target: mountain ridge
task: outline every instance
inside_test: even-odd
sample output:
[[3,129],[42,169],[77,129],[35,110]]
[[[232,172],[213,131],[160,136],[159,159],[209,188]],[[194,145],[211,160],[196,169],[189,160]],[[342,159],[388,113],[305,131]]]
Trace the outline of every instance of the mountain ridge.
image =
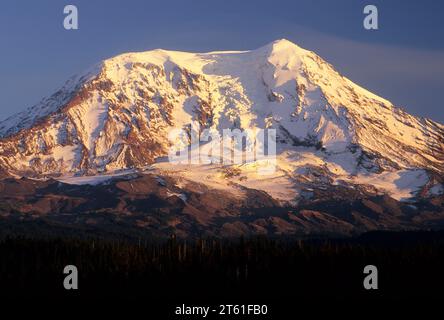
[[[281,39],[251,51],[217,51],[206,53],[191,53],[158,49],[140,53],[126,53],[107,59],[69,80],[54,94],[27,110],[0,122],[0,221],[2,225],[48,232],[51,228],[72,233],[103,233],[165,237],[173,234],[184,238],[198,236],[235,237],[243,235],[351,236],[372,230],[409,230],[440,229],[444,224],[444,126],[429,119],[415,117],[345,78],[319,56],[285,39]],[[261,173],[265,162],[258,159],[236,163],[175,163],[166,160],[172,145],[169,135],[173,130],[184,130],[191,136],[191,122],[220,133],[225,129],[255,130],[276,129],[276,159],[273,172]],[[209,144],[201,143],[199,149],[207,152]]]
[[278,142],[278,172],[287,177],[286,184],[300,184],[300,180],[308,179],[302,172],[322,172],[331,183],[355,180],[366,183],[374,176],[382,177],[377,182],[383,186],[387,178],[393,186],[404,176],[429,176],[418,180],[433,187],[444,171],[444,126],[432,120],[411,116],[388,101],[360,87],[338,73],[333,67],[313,52],[303,49],[288,40],[281,39],[252,51],[218,51],[206,53],[190,53],[157,49],[145,52],[123,54],[107,59],[85,72],[72,78],[57,92],[37,105],[0,123],[0,168],[14,175],[39,178],[107,173],[134,168],[142,169],[155,164],[157,159],[166,156],[171,145],[167,137],[171,129],[183,129],[192,121],[198,122],[202,128],[227,129],[276,129]]

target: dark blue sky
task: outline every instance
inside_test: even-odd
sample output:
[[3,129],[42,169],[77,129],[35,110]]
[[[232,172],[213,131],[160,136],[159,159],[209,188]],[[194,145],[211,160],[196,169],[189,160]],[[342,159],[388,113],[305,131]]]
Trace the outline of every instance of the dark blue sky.
[[[45,96],[50,95],[70,76],[85,69],[101,60],[123,52],[138,51],[160,48],[191,51],[236,50],[254,49],[277,39],[286,38],[309,50],[313,50],[336,67],[338,71],[364,87],[417,115],[429,117],[444,123],[443,101],[444,83],[444,1],[432,0],[412,1],[390,0],[379,1],[343,0],[256,0],[252,1],[246,0],[182,0],[70,1],[56,0],[40,1],[2,0],[0,4],[0,120],[35,103]],[[66,31],[63,27],[63,7],[68,4],[76,4],[79,10],[79,31]],[[366,4],[375,4],[379,10],[379,31],[368,31],[363,28],[363,9]]]

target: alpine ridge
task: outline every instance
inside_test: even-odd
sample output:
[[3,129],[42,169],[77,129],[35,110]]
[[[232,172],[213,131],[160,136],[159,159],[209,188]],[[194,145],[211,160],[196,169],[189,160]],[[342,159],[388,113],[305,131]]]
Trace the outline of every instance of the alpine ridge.
[[[226,51],[195,53],[161,50],[123,54],[106,60],[87,71],[70,79],[56,93],[24,111],[0,122],[0,168],[4,175],[42,179],[55,178],[68,183],[88,183],[98,180],[91,177],[111,177],[124,170],[166,172],[182,179],[201,182],[211,187],[221,188],[237,194],[241,187],[262,190],[281,202],[292,203],[311,196],[314,189],[342,185],[390,195],[397,200],[442,193],[442,175],[444,171],[444,126],[432,120],[412,116],[388,101],[362,88],[340,74],[329,64],[313,52],[304,49],[283,38],[252,51]],[[278,169],[274,176],[260,177],[254,172],[255,163],[236,166],[174,166],[157,160],[167,155],[170,147],[168,135],[171,130],[185,128],[194,120],[203,128],[226,129],[277,129]]]

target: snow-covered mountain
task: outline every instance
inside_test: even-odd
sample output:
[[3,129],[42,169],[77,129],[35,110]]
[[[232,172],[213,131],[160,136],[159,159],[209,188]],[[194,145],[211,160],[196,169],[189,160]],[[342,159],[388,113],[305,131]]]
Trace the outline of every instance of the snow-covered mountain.
[[[11,174],[34,177],[51,176],[75,183],[73,176],[109,174],[121,169],[142,168],[169,173],[186,180],[204,182],[208,185],[236,193],[240,186],[265,191],[277,199],[290,202],[312,192],[312,188],[321,188],[331,185],[346,184],[353,188],[360,186],[391,194],[396,199],[442,192],[441,177],[444,171],[444,126],[431,120],[410,115],[390,102],[364,89],[341,75],[329,64],[313,52],[303,49],[288,40],[279,40],[255,50],[193,53],[159,50],[137,53],[126,53],[104,61],[85,73],[72,78],[57,92],[29,109],[0,122],[0,169]],[[227,168],[222,166],[176,166],[166,163],[155,163],[158,158],[166,156],[170,147],[168,136],[172,129],[182,129],[193,121],[198,121],[203,128],[226,129],[232,128],[247,129],[273,128],[277,130],[278,150],[278,169],[273,176],[259,176],[254,172],[256,163],[236,166],[236,174],[227,174]]]

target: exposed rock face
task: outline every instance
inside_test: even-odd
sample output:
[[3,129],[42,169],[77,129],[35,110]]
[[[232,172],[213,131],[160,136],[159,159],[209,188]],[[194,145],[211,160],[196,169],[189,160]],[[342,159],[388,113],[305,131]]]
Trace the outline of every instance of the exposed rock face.
[[429,203],[423,202],[413,205],[397,201],[387,196],[376,196],[358,191],[351,195],[349,190],[340,187],[318,196],[316,201],[305,201],[296,206],[282,206],[266,193],[251,189],[243,189],[244,198],[209,188],[205,185],[189,181],[184,184],[171,177],[152,174],[134,174],[115,178],[105,184],[95,185],[69,185],[52,180],[44,181],[7,179],[0,181],[0,231],[5,232],[19,232],[24,230],[29,235],[38,232],[60,235],[65,233],[81,235],[95,234],[127,236],[131,238],[144,237],[167,237],[173,235],[184,238],[209,236],[230,237],[259,235],[276,236],[315,236],[322,235],[345,236],[356,235],[369,230],[403,230],[436,229],[444,227],[443,195],[433,197]]
[[83,75],[73,78],[52,96],[33,107],[0,123],[0,166],[10,171],[27,175],[54,175],[71,172],[88,173],[143,166],[152,163],[156,157],[165,156],[169,148],[168,133],[174,128],[182,128],[192,121],[198,121],[202,127],[212,127],[219,130],[230,128],[278,128],[278,141],[288,145],[317,146],[327,153],[353,153],[359,166],[373,170],[419,168],[442,172],[444,160],[443,141],[444,126],[433,121],[414,117],[395,107],[389,102],[356,85],[336,72],[333,67],[312,52],[305,50],[286,40],[279,40],[256,50],[244,52],[217,52],[202,54],[156,50],[147,52],[124,54],[105,61]]
[[[174,232],[180,235],[299,234],[331,233],[348,235],[368,230],[431,228],[442,226],[444,154],[444,126],[431,120],[411,116],[388,101],[369,92],[342,76],[317,55],[286,40],[279,40],[256,50],[240,52],[191,53],[159,50],[125,54],[106,60],[83,74],[72,78],[57,92],[37,105],[0,123],[0,140],[1,216],[12,218],[33,219],[38,217],[65,224],[64,218],[75,226],[110,226],[110,221],[161,235]],[[258,162],[235,165],[175,165],[155,160],[166,156],[171,146],[168,136],[175,129],[189,129],[190,122],[197,122],[202,129],[276,129],[277,137],[276,171],[268,176],[257,175]],[[42,179],[54,178],[75,185],[61,184],[53,180],[41,181],[11,179],[22,177]],[[90,181],[104,179],[105,184],[79,185],[93,175],[100,175]],[[106,176],[129,171],[133,173],[111,181]],[[160,184],[155,175],[165,180]]]

